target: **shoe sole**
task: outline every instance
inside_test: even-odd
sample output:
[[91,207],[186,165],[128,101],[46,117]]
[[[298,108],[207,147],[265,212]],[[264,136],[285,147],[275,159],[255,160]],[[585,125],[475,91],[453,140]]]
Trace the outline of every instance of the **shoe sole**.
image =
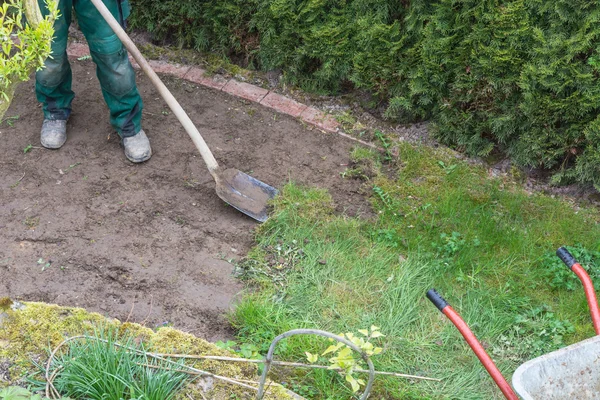
[[151,149],[148,155],[138,159],[133,158],[126,154],[125,154],[127,159],[131,162],[134,163],[140,163],[144,162],[148,160],[152,157],[152,151]]
[[46,143],[45,142],[41,140],[40,142],[41,144],[44,148],[53,150],[60,149],[66,142],[66,138],[63,142],[57,145],[53,145]]

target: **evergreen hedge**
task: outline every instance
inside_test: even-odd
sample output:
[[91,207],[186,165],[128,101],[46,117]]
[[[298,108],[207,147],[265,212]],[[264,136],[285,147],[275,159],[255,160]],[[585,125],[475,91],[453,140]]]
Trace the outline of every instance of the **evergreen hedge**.
[[554,170],[554,182],[578,182],[600,186],[600,3],[596,0],[222,0],[134,0],[133,26],[146,29],[161,38],[172,36],[181,44],[246,60],[255,67],[266,70],[281,69],[287,81],[316,92],[338,92],[349,85],[371,91],[387,104],[386,117],[404,120],[427,119],[432,121],[434,134],[444,142],[472,154],[486,156],[495,148],[505,151],[518,165]]

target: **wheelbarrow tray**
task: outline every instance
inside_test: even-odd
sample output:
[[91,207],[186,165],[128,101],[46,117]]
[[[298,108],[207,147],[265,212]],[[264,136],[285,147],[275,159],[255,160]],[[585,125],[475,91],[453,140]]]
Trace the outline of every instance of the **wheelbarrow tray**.
[[553,400],[558,399],[585,400],[600,399],[600,336],[596,336],[539,357],[522,364],[514,373],[512,379],[513,387],[517,394],[524,400]]

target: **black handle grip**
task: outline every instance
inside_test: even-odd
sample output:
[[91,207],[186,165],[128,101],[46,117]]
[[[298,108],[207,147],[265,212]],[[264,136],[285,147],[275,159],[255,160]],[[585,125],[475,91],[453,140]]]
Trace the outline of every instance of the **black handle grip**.
[[443,297],[434,289],[430,289],[427,293],[426,295],[429,300],[441,311],[449,305]]
[[559,258],[565,263],[565,265],[571,269],[573,265],[577,263],[576,259],[572,256],[570,252],[564,247],[560,247],[557,251],[556,253]]

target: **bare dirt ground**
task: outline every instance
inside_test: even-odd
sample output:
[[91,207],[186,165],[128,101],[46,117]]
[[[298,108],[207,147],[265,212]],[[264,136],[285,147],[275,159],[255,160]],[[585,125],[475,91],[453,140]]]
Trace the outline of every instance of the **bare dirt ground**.
[[[252,244],[256,223],[225,204],[215,195],[213,182],[191,141],[147,79],[138,72],[138,85],[145,102],[144,127],[153,144],[154,158],[142,165],[132,165],[125,159],[117,136],[108,124],[108,112],[101,95],[92,61],[72,61],[76,95],[69,127],[69,138],[62,150],[50,151],[39,147],[39,130],[42,120],[41,109],[35,98],[32,81],[21,85],[0,131],[0,296],[82,307],[124,320],[143,323],[151,327],[166,323],[210,340],[228,337],[231,333],[225,315],[242,288],[231,275],[233,267],[227,260],[242,257]],[[342,179],[339,174],[345,169],[353,142],[303,126],[300,122],[220,92],[194,86],[184,81],[164,77],[166,83],[187,111],[222,164],[239,169],[273,186],[280,187],[290,180],[329,189],[341,211],[352,215],[369,213],[369,206],[360,192],[360,183]]]

